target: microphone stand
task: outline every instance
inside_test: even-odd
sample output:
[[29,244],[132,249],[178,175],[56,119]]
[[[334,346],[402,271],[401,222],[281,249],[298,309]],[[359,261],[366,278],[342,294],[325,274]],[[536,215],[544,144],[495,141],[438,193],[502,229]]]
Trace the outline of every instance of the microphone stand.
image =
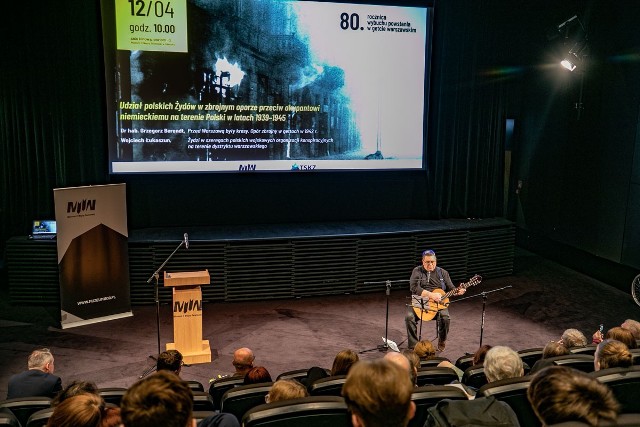
[[512,288],[512,284],[501,288],[488,291],[484,291],[479,294],[469,296],[461,298],[457,298],[455,302],[458,302],[463,300],[477,297],[481,295],[483,299],[482,312],[481,327],[480,338],[480,342],[479,347],[483,346],[482,345],[485,320],[485,312],[487,297],[488,294],[495,292],[501,291],[508,288]]
[[[146,283],[150,283],[153,279],[154,283],[155,293],[156,317],[157,339],[157,355],[161,354],[160,331],[160,313],[159,290],[159,273],[173,256],[185,243],[186,235],[185,237],[169,256],[165,260],[155,272],[150,276],[146,282]],[[156,369],[156,366],[151,366],[141,374],[139,378],[141,379],[148,375]],[[152,354],[150,358],[157,360]]]
[[364,282],[365,285],[374,284],[380,284],[384,283],[386,288],[386,306],[385,329],[385,334],[383,344],[379,345],[374,348],[360,351],[359,353],[364,353],[376,350],[385,352],[389,349],[388,340],[388,334],[389,312],[389,298],[392,284],[397,283],[408,282],[408,280],[395,280],[397,281],[385,280],[387,281],[369,282]]

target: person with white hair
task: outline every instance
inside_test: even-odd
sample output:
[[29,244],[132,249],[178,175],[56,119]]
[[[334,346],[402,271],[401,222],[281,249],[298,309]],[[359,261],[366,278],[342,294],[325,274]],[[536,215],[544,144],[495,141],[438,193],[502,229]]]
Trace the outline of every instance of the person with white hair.
[[62,385],[61,378],[54,374],[54,358],[50,350],[46,348],[33,350],[28,359],[28,370],[14,375],[9,379],[8,388],[7,399],[35,396],[53,397],[62,390]]
[[493,346],[486,354],[483,366],[486,377],[489,383],[503,379],[520,377],[524,375],[523,363],[517,352],[506,346]]

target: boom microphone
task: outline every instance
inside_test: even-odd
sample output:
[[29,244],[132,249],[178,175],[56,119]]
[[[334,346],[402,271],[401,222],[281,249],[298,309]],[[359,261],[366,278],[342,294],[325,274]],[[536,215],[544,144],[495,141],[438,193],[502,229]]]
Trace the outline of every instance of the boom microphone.
[[184,233],[184,243],[187,250],[189,247],[189,243],[188,234],[186,233]]

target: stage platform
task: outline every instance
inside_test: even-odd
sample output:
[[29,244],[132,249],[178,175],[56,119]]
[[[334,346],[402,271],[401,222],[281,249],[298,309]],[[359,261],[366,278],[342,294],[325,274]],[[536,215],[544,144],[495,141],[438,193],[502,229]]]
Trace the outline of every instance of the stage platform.
[[[181,247],[164,268],[167,272],[209,270],[212,284],[202,289],[205,302],[243,301],[371,292],[383,289],[385,281],[408,280],[412,268],[419,263],[423,249],[435,249],[439,263],[449,271],[454,281],[461,282],[478,273],[488,279],[512,274],[515,242],[515,224],[502,218],[487,219],[354,221],[317,223],[271,224],[195,227],[172,227],[131,230],[129,236],[129,263],[132,305],[154,304],[154,288],[146,281],[180,244],[186,232],[189,236],[189,248]],[[7,261],[10,296],[12,303],[59,304],[56,241],[36,241],[23,237],[14,237],[7,242]],[[171,294],[160,279],[160,301],[166,304],[171,300]]]

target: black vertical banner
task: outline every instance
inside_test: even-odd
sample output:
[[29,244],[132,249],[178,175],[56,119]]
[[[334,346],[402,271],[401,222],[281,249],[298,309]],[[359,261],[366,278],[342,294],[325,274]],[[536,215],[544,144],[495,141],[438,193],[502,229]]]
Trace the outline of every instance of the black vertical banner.
[[126,184],[107,185],[54,189],[54,196],[58,236],[57,241],[60,287],[61,313],[61,324],[63,328],[78,326],[124,317],[131,315],[128,249],[128,237],[126,211]]

